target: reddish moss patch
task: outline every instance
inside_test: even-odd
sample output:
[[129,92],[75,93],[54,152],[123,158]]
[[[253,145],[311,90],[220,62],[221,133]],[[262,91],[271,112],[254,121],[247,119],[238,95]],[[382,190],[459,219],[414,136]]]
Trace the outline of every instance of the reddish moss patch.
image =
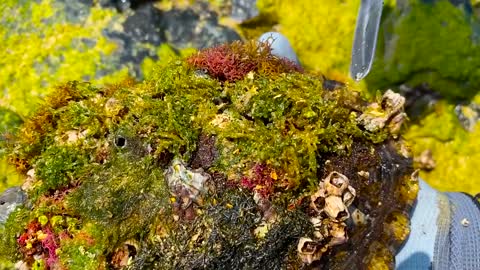
[[281,181],[277,181],[278,177],[277,172],[270,167],[264,164],[257,164],[252,168],[251,177],[243,176],[241,180],[240,185],[248,190],[257,192],[263,198],[268,199],[272,193],[273,194],[274,190],[277,185],[281,184]]
[[49,224],[46,226],[41,226],[41,224],[35,220],[29,223],[25,232],[19,237],[17,241],[20,246],[20,250],[25,256],[27,263],[33,263],[35,254],[41,254],[43,258],[46,262],[48,266],[52,266],[56,263],[58,259],[56,251],[59,247],[58,242]]
[[205,70],[209,75],[221,81],[236,81],[244,78],[249,72],[254,71],[262,74],[273,75],[284,73],[298,72],[302,72],[302,68],[291,61],[275,56],[271,53],[271,44],[267,43],[261,43],[254,41],[243,43],[238,41],[230,44],[226,44],[200,51],[187,59],[187,62],[197,68]]

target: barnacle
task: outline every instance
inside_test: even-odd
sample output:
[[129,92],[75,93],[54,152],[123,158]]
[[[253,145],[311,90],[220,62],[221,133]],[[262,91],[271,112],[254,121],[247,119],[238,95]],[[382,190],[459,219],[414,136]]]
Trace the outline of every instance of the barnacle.
[[184,164],[179,160],[174,160],[168,170],[167,170],[165,178],[171,190],[185,190],[184,197],[194,200],[198,200],[199,195],[206,192],[206,188],[205,184],[210,178],[209,174],[203,173],[203,169],[190,170],[186,168]]
[[347,189],[349,185],[349,181],[347,177],[335,171],[330,174],[329,174],[325,180],[324,179],[326,193],[329,195],[341,196]]
[[324,209],[326,214],[331,218],[339,221],[343,221],[349,218],[349,213],[343,202],[341,197],[332,195],[325,198],[325,207]]
[[314,261],[316,261],[320,259],[322,255],[321,249],[319,248],[319,244],[314,241],[311,239],[302,237],[299,241],[297,248],[300,257],[302,261],[308,264],[310,264]]
[[391,133],[397,134],[406,116],[403,112],[403,108],[405,103],[405,98],[399,94],[395,93],[391,90],[387,90],[382,97],[381,101],[377,103],[378,102],[371,103],[366,109],[358,118],[359,123],[364,125],[365,129],[371,131],[375,131],[383,128],[387,123],[388,121],[391,126],[390,129]]

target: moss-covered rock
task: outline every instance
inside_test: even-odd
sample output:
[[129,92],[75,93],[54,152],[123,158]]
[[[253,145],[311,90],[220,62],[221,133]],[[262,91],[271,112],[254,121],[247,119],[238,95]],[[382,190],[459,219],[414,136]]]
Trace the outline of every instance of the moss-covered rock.
[[[403,97],[391,92],[370,102],[361,99],[359,94],[344,87],[328,90],[323,88],[324,78],[302,72],[294,64],[271,55],[268,44],[236,43],[202,51],[186,59],[177,59],[156,68],[147,81],[137,84],[129,80],[107,87],[96,87],[89,83],[71,82],[57,88],[36,113],[24,123],[17,136],[7,141],[9,159],[25,177],[23,187],[29,195],[29,203],[12,213],[0,230],[1,256],[17,260],[32,268],[100,269],[143,268],[164,269],[248,269],[262,267],[267,264],[275,269],[321,266],[331,269],[346,269],[346,262],[368,266],[380,263],[393,269],[393,256],[408,234],[408,211],[415,199],[418,188],[412,166],[398,133],[401,123]],[[232,77],[227,76],[233,70],[239,71]],[[222,75],[216,65],[225,67]]]

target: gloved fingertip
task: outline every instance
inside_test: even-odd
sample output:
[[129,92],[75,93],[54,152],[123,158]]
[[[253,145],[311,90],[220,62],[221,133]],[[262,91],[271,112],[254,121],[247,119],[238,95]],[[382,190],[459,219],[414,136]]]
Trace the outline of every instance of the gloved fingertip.
[[267,32],[259,36],[258,41],[262,42],[266,42],[270,44],[272,50],[272,54],[279,57],[288,59],[289,60],[300,66],[300,63],[296,54],[291,45],[289,41],[285,36],[280,33],[276,32]]

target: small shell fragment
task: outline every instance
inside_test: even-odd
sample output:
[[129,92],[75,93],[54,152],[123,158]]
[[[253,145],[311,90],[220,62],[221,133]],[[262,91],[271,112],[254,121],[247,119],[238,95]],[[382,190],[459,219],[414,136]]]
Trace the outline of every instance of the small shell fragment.
[[357,172],[358,175],[366,179],[370,178],[369,177],[369,172],[365,171],[361,171]]
[[461,221],[462,226],[467,227],[470,225],[470,221],[466,218],[463,218]]
[[430,149],[426,149],[418,156],[414,158],[414,161],[417,167],[423,170],[429,171],[434,169],[436,167],[436,163],[433,157],[433,154],[431,150]]
[[361,211],[359,209],[355,208],[352,212],[351,214],[352,220],[356,226],[366,225],[367,223],[367,218],[365,214]]

